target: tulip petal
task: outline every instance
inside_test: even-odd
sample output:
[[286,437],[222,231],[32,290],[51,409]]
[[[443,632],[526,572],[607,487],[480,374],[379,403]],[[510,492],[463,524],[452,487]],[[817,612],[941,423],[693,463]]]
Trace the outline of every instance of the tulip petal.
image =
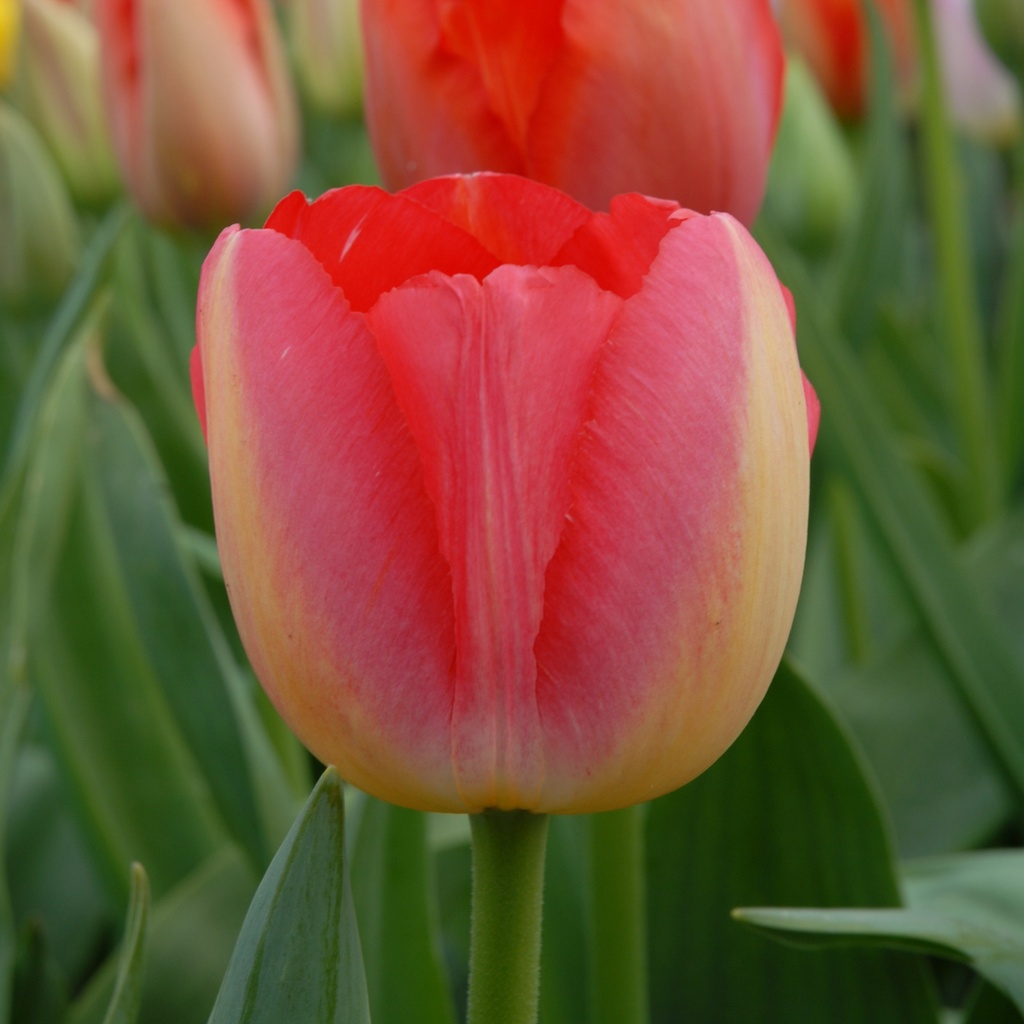
[[525,149],[529,121],[544,79],[563,41],[561,22],[561,4],[550,0],[439,0],[437,5],[446,48],[477,70],[490,107],[495,111],[519,150]]
[[562,18],[566,40],[542,87],[529,131],[527,174],[561,187],[592,209],[606,209],[613,195],[632,191],[678,199],[702,213],[727,209],[748,224],[754,219],[763,194],[769,156],[781,108],[783,54],[768,0],[738,0],[730,5],[731,17],[722,17],[720,0],[644,0],[605,0],[597,17],[591,0],[565,0]]
[[420,203],[471,234],[502,263],[547,265],[580,226],[590,221],[592,214],[588,209],[557,189],[526,179],[505,175],[480,173],[429,179],[403,191],[403,195]]
[[448,274],[467,273],[481,279],[498,265],[498,260],[470,234],[423,205],[401,195],[393,196],[378,188],[354,186],[330,191],[312,203],[299,202],[302,193],[294,193],[281,203],[268,220],[266,225],[302,242],[340,287],[354,310],[367,311],[384,292],[413,277],[435,270]]
[[394,802],[443,810],[462,810],[452,774],[449,724],[453,696],[450,670],[454,657],[451,579],[443,561],[418,456],[396,404],[386,370],[361,314],[351,312],[343,295],[303,245],[271,231],[225,231],[203,267],[198,319],[201,365],[196,368],[196,399],[205,409],[219,547],[233,609],[254,670],[299,737],[325,762],[336,764],[346,778]]
[[746,233],[730,217],[691,218],[668,233],[641,290],[627,301],[595,373],[592,414],[573,474],[570,519],[547,573],[544,618],[536,645],[539,706],[550,782],[538,807],[542,810],[600,811],[656,796],[689,781],[721,753],[753,712],[781,656],[799,588],[806,526],[808,422],[801,375],[786,307],[772,269]]
[[575,265],[592,277],[602,288],[626,298],[636,293],[656,256],[662,239],[670,229],[691,215],[672,201],[654,199],[636,194],[627,194],[613,197],[608,214],[596,213],[574,234],[551,260],[552,265]]
[[545,571],[562,535],[570,499],[569,477],[588,410],[592,370],[622,303],[574,268],[503,267],[480,283],[465,275],[449,279],[434,274],[384,295],[367,318],[391,373],[397,399],[421,454],[427,491],[436,511],[441,549],[450,566],[455,597],[456,687],[452,718],[452,754],[458,788],[469,809],[534,807],[544,782],[545,769],[536,698],[536,666],[533,649],[543,612]]
[[479,70],[456,55],[445,44],[435,0],[376,0],[361,5],[366,71],[365,89],[367,124],[384,184],[393,189],[405,187],[427,176],[452,173],[484,167],[496,171],[523,173],[523,160],[500,118],[491,110],[486,92],[482,89]]

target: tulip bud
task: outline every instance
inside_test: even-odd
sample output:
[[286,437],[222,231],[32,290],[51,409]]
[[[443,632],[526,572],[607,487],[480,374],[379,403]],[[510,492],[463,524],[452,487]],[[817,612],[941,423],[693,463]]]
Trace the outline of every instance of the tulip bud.
[[835,240],[852,214],[857,188],[853,162],[843,134],[815,80],[798,56],[788,61],[785,105],[770,170],[765,209],[782,227],[788,237],[805,250],[821,250]]
[[5,104],[0,104],[0,225],[0,299],[12,306],[21,307],[52,299],[61,293],[73,273],[80,251],[78,226],[66,188],[44,145],[28,122],[16,111]]
[[524,174],[562,189],[592,208],[606,208],[613,194],[632,191],[669,197],[700,212],[728,211],[747,224],[754,219],[764,191],[768,162],[780,112],[784,56],[768,0],[564,0],[558,3],[532,3],[515,0],[362,0],[368,127],[383,180],[393,189],[436,174],[484,169]]
[[356,115],[361,111],[362,101],[363,62],[359,15],[359,0],[290,0],[285,10],[292,52],[300,86],[312,106],[325,113],[344,117]]
[[63,0],[24,0],[24,43],[19,90],[19,104],[35,125],[53,153],[75,197],[87,203],[102,203],[112,198],[121,189],[101,100],[98,34],[92,21],[84,10]]
[[817,421],[817,404],[800,371],[786,297],[762,252],[732,216],[698,216],[668,201],[625,194],[597,215],[554,189],[511,175],[475,175],[429,180],[396,195],[357,186],[330,192],[311,205],[297,192],[280,202],[263,230],[226,229],[205,261],[200,287],[192,386],[208,443],[218,543],[232,606],[253,667],[276,706],[309,748],[356,785],[386,800],[425,810],[472,811],[493,807],[572,813],[617,808],[668,792],[701,772],[731,743],[757,706],[781,657],[799,591],[806,535],[810,443]]
[[105,103],[117,157],[130,192],[146,215],[159,224],[206,228],[246,218],[267,204],[284,189],[296,163],[298,119],[279,34],[266,0],[97,0],[95,14],[100,34]]

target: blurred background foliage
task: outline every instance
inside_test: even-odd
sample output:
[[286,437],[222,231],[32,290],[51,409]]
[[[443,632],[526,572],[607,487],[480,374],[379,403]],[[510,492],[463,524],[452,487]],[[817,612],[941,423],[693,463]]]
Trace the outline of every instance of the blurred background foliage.
[[[933,82],[913,117],[901,105],[883,32],[875,25],[868,111],[858,123],[838,123],[805,65],[791,61],[786,107],[757,236],[797,303],[800,358],[822,401],[805,583],[787,659],[754,722],[725,757],[696,782],[643,808],[648,998],[653,1022],[1019,1022],[1024,1005],[1024,159],[1020,135],[998,146],[953,127]],[[0,112],[0,900],[0,1023],[201,1022],[208,1017],[255,889],[321,772],[270,709],[244,659],[219,575],[204,449],[187,378],[199,268],[213,237],[154,228],[132,209],[104,157],[62,156],[38,107],[27,56]],[[376,1022],[454,1022],[464,1001],[468,951],[469,851],[466,821],[399,810],[348,790],[344,842],[351,871],[334,882],[359,930],[370,1011]],[[554,820],[548,861],[541,1019],[547,1024],[603,1021],[594,951],[601,940],[594,820]],[[312,59],[297,5],[283,14],[303,95],[303,154],[294,184],[309,193],[376,178],[359,106],[357,55],[346,59],[343,89]],[[1018,0],[982,0],[979,14],[998,52],[1015,75],[1024,68],[1024,16]],[[322,839],[338,784],[326,781],[301,820]],[[331,873],[313,854],[273,885],[299,887]],[[300,928],[295,955],[320,949]]]

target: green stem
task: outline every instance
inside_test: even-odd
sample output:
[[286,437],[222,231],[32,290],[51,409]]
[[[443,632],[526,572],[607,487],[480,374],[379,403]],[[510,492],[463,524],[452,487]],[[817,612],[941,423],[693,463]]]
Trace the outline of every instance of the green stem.
[[473,863],[470,969],[467,1024],[536,1024],[538,1009],[543,886],[548,817],[521,811],[490,810],[471,816]]
[[955,388],[955,417],[967,477],[964,495],[968,524],[975,527],[995,517],[1001,503],[1000,471],[984,353],[983,338],[970,262],[970,248],[963,202],[963,182],[944,97],[943,86],[929,0],[913,0],[924,75],[922,123],[929,214],[934,233],[943,318],[949,349],[950,369]]
[[590,892],[592,943],[591,1003],[593,1024],[644,1024],[648,1018],[646,959],[646,898],[644,852],[645,807],[639,805],[619,810],[590,816]]

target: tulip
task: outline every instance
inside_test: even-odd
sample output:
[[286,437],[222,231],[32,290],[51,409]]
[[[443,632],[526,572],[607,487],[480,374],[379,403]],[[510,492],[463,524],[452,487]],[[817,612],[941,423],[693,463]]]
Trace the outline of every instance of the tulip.
[[[858,118],[865,112],[870,71],[870,37],[862,0],[781,0],[780,20],[786,44],[801,54],[820,83],[835,111],[843,118]],[[893,53],[897,78],[905,95],[911,91],[916,68],[916,50],[911,0],[875,0]]]
[[558,187],[593,209],[606,209],[612,195],[632,191],[669,197],[699,212],[726,211],[748,224],[754,219],[764,191],[768,163],[780,112],[784,59],[769,0],[551,0],[362,0],[367,123],[384,183],[398,189],[426,177],[460,171],[487,170],[520,173]]
[[297,192],[280,202],[263,230],[225,229],[205,262],[200,287],[192,386],[208,444],[218,543],[232,607],[251,662],[272,701],[309,749],[354,784],[385,800],[423,810],[473,812],[492,807],[548,812],[590,812],[629,805],[674,789],[705,769],[731,743],[757,706],[781,657],[799,589],[806,536],[809,450],[818,411],[800,371],[786,298],[762,252],[733,217],[696,215],[668,201],[624,194],[596,215],[557,190],[515,176],[481,175],[429,180],[396,195],[357,185],[329,192],[311,205]]
[[24,46],[19,98],[20,104],[36,126],[53,153],[73,194],[84,202],[103,203],[118,193],[120,183],[101,100],[98,34],[91,18],[83,9],[64,0],[24,0]]
[[118,161],[130,191],[145,214],[159,224],[192,227],[218,226],[251,216],[284,190],[297,160],[297,112],[279,33],[266,0],[96,0],[95,15],[100,34],[105,102]]

